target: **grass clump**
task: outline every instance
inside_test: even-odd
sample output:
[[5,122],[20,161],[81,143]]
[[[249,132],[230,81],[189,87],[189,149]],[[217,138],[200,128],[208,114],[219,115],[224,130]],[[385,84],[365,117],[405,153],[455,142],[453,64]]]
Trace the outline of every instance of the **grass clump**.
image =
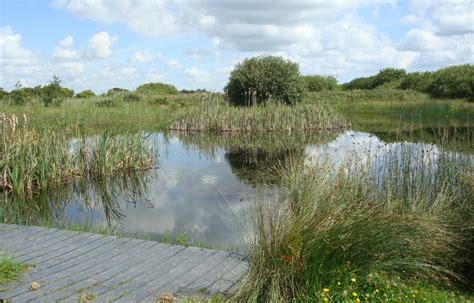
[[[443,287],[452,288],[461,281],[469,285],[460,268],[472,268],[471,260],[464,259],[469,248],[464,231],[473,227],[473,221],[466,218],[473,214],[473,209],[469,202],[469,189],[462,180],[472,169],[472,160],[456,160],[454,156],[439,159],[432,167],[428,168],[426,152],[420,153],[416,160],[404,165],[397,161],[401,153],[415,157],[402,150],[376,161],[357,166],[362,162],[359,158],[336,169],[327,164],[319,162],[290,161],[288,165],[278,167],[276,173],[281,176],[286,188],[277,203],[258,202],[248,243],[248,254],[250,261],[250,272],[235,296],[236,301],[280,302],[297,301],[355,302],[366,301],[408,301],[404,296],[411,296],[418,285],[440,289],[440,296],[447,294]],[[401,287],[394,287],[393,282],[399,279]],[[383,291],[381,295],[372,293],[376,290]],[[430,177],[425,173],[431,169]],[[427,291],[423,297],[429,298]]]
[[189,108],[185,111],[179,112],[175,122],[171,124],[170,130],[189,131],[234,132],[290,131],[303,131],[337,129],[346,128],[350,125],[340,117],[336,112],[326,105],[321,103],[313,105],[306,105],[297,104],[289,106],[288,105],[272,104],[250,107],[239,107],[220,104],[216,102],[216,104],[203,104],[199,106]]
[[87,179],[102,180],[118,174],[126,175],[138,171],[153,168],[154,158],[153,151],[142,135],[117,136],[112,134],[108,131],[104,131],[98,136],[88,141],[79,133],[77,139],[71,140],[65,134],[51,130],[40,132],[29,126],[26,114],[21,122],[16,115],[7,116],[3,113],[0,117],[0,130],[1,134],[0,151],[1,158],[0,167],[0,192],[8,196],[12,195],[17,198],[24,199],[33,196],[38,193],[60,188],[65,184],[80,179]]
[[0,252],[0,285],[1,285],[5,283],[16,279],[20,277],[20,275],[26,267],[26,265],[20,263]]

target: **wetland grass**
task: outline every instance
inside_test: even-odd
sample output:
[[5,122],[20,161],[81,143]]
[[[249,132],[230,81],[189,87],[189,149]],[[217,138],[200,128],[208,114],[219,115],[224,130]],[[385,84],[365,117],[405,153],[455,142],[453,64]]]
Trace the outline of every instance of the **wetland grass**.
[[426,152],[415,155],[403,148],[376,161],[359,159],[345,164],[336,169],[325,162],[316,161],[311,163],[295,160],[277,167],[275,171],[281,177],[286,189],[277,203],[257,201],[257,209],[253,217],[251,230],[247,236],[250,272],[233,298],[237,301],[280,302],[296,301],[305,302],[380,302],[416,302],[426,300],[443,301],[443,298],[461,302],[465,299],[455,291],[457,285],[469,288],[472,282],[467,274],[474,268],[468,256],[472,256],[472,230],[474,226],[472,199],[472,158],[459,159],[456,154],[447,154],[443,157],[432,153],[433,162],[426,158]]
[[23,264],[18,262],[9,256],[8,256],[0,251],[0,292],[1,290],[1,285],[8,282],[16,279],[20,277],[21,273],[25,270],[27,266]]
[[350,124],[341,118],[338,113],[331,108],[322,103],[316,104],[306,104],[284,105],[272,103],[251,107],[231,106],[217,101],[214,103],[203,103],[199,106],[190,107],[185,111],[179,112],[170,127],[171,130],[186,131],[232,132],[252,132],[279,131],[284,132],[326,130],[332,130],[349,128]]
[[31,197],[40,192],[46,192],[59,189],[70,183],[79,179],[88,179],[103,180],[115,175],[126,175],[153,167],[155,160],[154,152],[142,134],[118,136],[106,131],[89,141],[82,137],[72,140],[59,131],[38,131],[34,128],[29,126],[26,114],[20,119],[15,115],[7,116],[3,113],[0,117],[0,129],[1,133],[0,152],[1,157],[0,168],[0,190],[3,195],[24,199]]

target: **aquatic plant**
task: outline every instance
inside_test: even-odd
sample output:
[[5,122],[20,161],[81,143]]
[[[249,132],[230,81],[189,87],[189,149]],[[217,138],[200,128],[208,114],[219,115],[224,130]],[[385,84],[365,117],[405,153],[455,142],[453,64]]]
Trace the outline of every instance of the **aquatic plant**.
[[290,105],[270,104],[246,108],[220,104],[216,102],[203,103],[199,106],[189,107],[186,111],[182,111],[178,113],[174,123],[170,126],[170,130],[189,131],[239,132],[287,131],[285,132],[343,129],[349,127],[350,124],[344,120],[330,107],[323,103],[302,105],[300,104]]
[[[464,179],[473,170],[472,158],[449,153],[428,159],[421,153],[416,156],[406,148],[401,148],[397,153],[389,154],[377,161],[357,159],[353,162],[348,162],[336,169],[325,161],[305,162],[295,160],[277,167],[275,171],[281,178],[286,187],[277,201],[257,201],[257,208],[247,232],[250,272],[235,295],[236,301],[285,302],[296,299],[303,301],[344,301],[365,300],[365,294],[371,293],[375,275],[388,278],[374,284],[384,286],[383,291],[388,294],[392,279],[399,279],[409,287],[396,290],[407,296],[416,283],[453,287],[453,283],[466,280],[461,269],[473,265],[465,258],[467,250],[472,255],[465,230],[472,229],[472,215],[474,211],[469,199],[471,192]],[[337,296],[330,297],[329,293],[338,287],[337,282],[342,283]],[[354,281],[360,283],[355,288]]]
[[28,125],[28,120],[26,114],[20,121],[16,115],[7,116],[1,113],[0,120],[1,140],[0,145],[0,191],[5,195],[11,195],[22,198],[30,197],[37,193],[57,189],[79,178],[103,180],[108,177],[119,174],[128,174],[153,167],[155,160],[155,154],[142,134],[121,136],[112,134],[108,131],[104,131],[93,140],[87,140],[79,134],[79,138],[71,141],[65,134],[52,130],[39,132]]

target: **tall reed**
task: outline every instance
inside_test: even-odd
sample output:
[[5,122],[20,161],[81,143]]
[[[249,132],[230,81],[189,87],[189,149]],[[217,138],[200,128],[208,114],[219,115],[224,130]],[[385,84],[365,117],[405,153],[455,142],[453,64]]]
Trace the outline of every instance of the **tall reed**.
[[199,106],[191,107],[186,110],[178,113],[175,122],[171,124],[170,129],[182,131],[203,131],[226,132],[251,132],[274,131],[300,131],[319,130],[340,129],[349,127],[349,124],[339,116],[339,114],[323,103],[311,104],[281,105],[276,103],[272,103],[265,105],[250,107],[239,107],[216,103],[203,103]]
[[[472,219],[473,209],[469,197],[472,193],[464,179],[472,170],[473,165],[472,158],[461,158],[453,154],[442,157],[437,156],[434,163],[419,155],[415,157],[406,148],[377,160],[371,159],[360,165],[361,158],[336,168],[323,161],[307,162],[295,160],[276,168],[275,173],[281,176],[287,190],[282,192],[278,201],[257,201],[257,208],[247,235],[250,266],[249,274],[237,291],[234,299],[238,301],[287,302],[292,300],[311,301],[360,301],[359,294],[376,301],[387,300],[379,291],[384,283],[374,277],[390,277],[381,281],[399,278],[405,283],[449,284],[466,278],[461,268],[469,264],[465,257],[469,250],[468,235],[463,231],[474,227]],[[385,295],[393,284],[386,284]]]
[[0,120],[1,141],[0,146],[0,191],[5,195],[12,195],[21,199],[31,197],[37,193],[57,189],[80,178],[91,179],[102,179],[119,174],[127,174],[137,171],[151,168],[155,161],[155,155],[150,145],[141,134],[121,136],[113,135],[109,131],[104,131],[97,137],[91,140],[87,140],[79,134],[79,138],[72,140],[60,132],[51,130],[40,132],[29,126],[26,114],[20,121],[16,115],[7,116],[2,113]]

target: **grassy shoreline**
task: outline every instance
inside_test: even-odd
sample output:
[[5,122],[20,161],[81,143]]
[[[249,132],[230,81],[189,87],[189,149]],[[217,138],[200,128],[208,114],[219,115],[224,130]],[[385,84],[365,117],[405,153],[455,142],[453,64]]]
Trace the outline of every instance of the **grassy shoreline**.
[[[463,182],[464,178],[472,178],[472,162],[453,164],[454,158],[450,156],[438,162],[434,178],[425,178],[426,160],[423,155],[406,166],[398,167],[397,155],[383,161],[388,166],[381,180],[373,175],[377,169],[361,170],[348,164],[333,173],[333,168],[323,164],[309,166],[297,161],[278,167],[276,171],[282,178],[288,189],[275,205],[266,201],[257,201],[257,210],[253,218],[252,228],[256,235],[249,235],[248,252],[251,265],[249,275],[237,292],[234,300],[239,301],[280,302],[296,301],[301,302],[351,302],[358,301],[417,302],[427,298],[440,302],[445,298],[452,298],[449,294],[460,283],[469,289],[469,281],[462,280],[472,278],[464,275],[466,268],[473,268],[472,260],[466,259],[466,253],[472,254],[469,231],[473,226],[474,210],[469,202],[474,192],[474,188]],[[452,299],[463,302],[463,298],[458,292]]]

